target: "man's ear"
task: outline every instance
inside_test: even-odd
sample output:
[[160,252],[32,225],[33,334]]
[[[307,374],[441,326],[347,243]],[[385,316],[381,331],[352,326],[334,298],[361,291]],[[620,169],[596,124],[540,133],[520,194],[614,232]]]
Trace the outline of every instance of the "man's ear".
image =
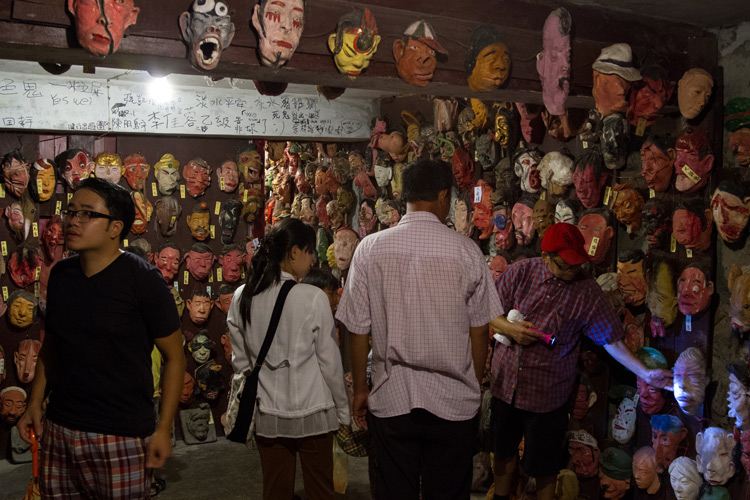
[[112,239],[119,238],[124,226],[122,221],[116,220],[111,220],[109,227],[109,234]]

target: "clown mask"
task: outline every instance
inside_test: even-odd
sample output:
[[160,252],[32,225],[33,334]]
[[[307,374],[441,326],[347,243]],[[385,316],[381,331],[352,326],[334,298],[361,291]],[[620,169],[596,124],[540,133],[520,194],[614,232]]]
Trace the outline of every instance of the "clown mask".
[[130,187],[135,190],[143,191],[145,182],[151,167],[146,161],[145,157],[139,154],[134,154],[124,158],[123,175],[126,179]]
[[88,177],[91,173],[94,167],[94,162],[90,160],[88,155],[80,149],[73,149],[63,152],[56,160],[57,166],[60,171],[61,176],[66,182],[70,189],[75,189],[80,181]]

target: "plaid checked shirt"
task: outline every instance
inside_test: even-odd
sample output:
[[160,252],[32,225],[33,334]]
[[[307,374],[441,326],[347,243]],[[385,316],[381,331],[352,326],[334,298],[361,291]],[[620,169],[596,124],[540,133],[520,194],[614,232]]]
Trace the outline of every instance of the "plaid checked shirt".
[[406,214],[396,227],[367,236],[356,249],[336,316],[352,333],[365,334],[372,330],[372,388],[368,401],[369,410],[378,417],[384,418],[407,414],[414,408],[422,408],[443,419],[455,421],[468,420],[477,414],[480,404],[480,388],[475,375],[471,354],[470,327],[481,327],[503,312],[494,288],[492,277],[482,253],[474,242],[450,229],[429,212],[418,211]]
[[492,361],[492,382],[491,389],[493,396],[510,404],[515,396],[515,407],[531,412],[544,413],[558,408],[566,402],[573,388],[577,360],[579,355],[581,333],[587,335],[598,345],[612,343],[623,337],[622,325],[595,280],[564,281],[553,276],[541,258],[533,258],[520,261],[510,266],[495,282],[505,312],[516,309],[523,313],[526,320],[534,323],[537,330],[557,336],[555,345],[550,347],[542,342],[536,342],[525,347],[515,344],[509,347],[497,342]]

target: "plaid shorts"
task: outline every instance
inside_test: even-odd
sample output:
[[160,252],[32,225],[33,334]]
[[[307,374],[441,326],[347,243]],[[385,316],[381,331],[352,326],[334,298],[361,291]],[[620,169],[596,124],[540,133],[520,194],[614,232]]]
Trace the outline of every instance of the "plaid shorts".
[[40,457],[40,491],[43,498],[56,499],[148,499],[150,495],[150,472],[145,468],[149,438],[123,437],[73,430],[46,420],[41,438]]

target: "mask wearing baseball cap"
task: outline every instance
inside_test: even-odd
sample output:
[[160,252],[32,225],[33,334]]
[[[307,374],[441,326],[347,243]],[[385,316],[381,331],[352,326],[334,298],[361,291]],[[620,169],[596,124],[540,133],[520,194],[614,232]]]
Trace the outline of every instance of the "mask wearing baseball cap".
[[553,252],[560,256],[568,265],[578,265],[589,261],[589,257],[584,248],[584,239],[580,231],[576,226],[568,223],[558,223],[549,227],[546,231],[542,240],[541,250],[545,252]]

